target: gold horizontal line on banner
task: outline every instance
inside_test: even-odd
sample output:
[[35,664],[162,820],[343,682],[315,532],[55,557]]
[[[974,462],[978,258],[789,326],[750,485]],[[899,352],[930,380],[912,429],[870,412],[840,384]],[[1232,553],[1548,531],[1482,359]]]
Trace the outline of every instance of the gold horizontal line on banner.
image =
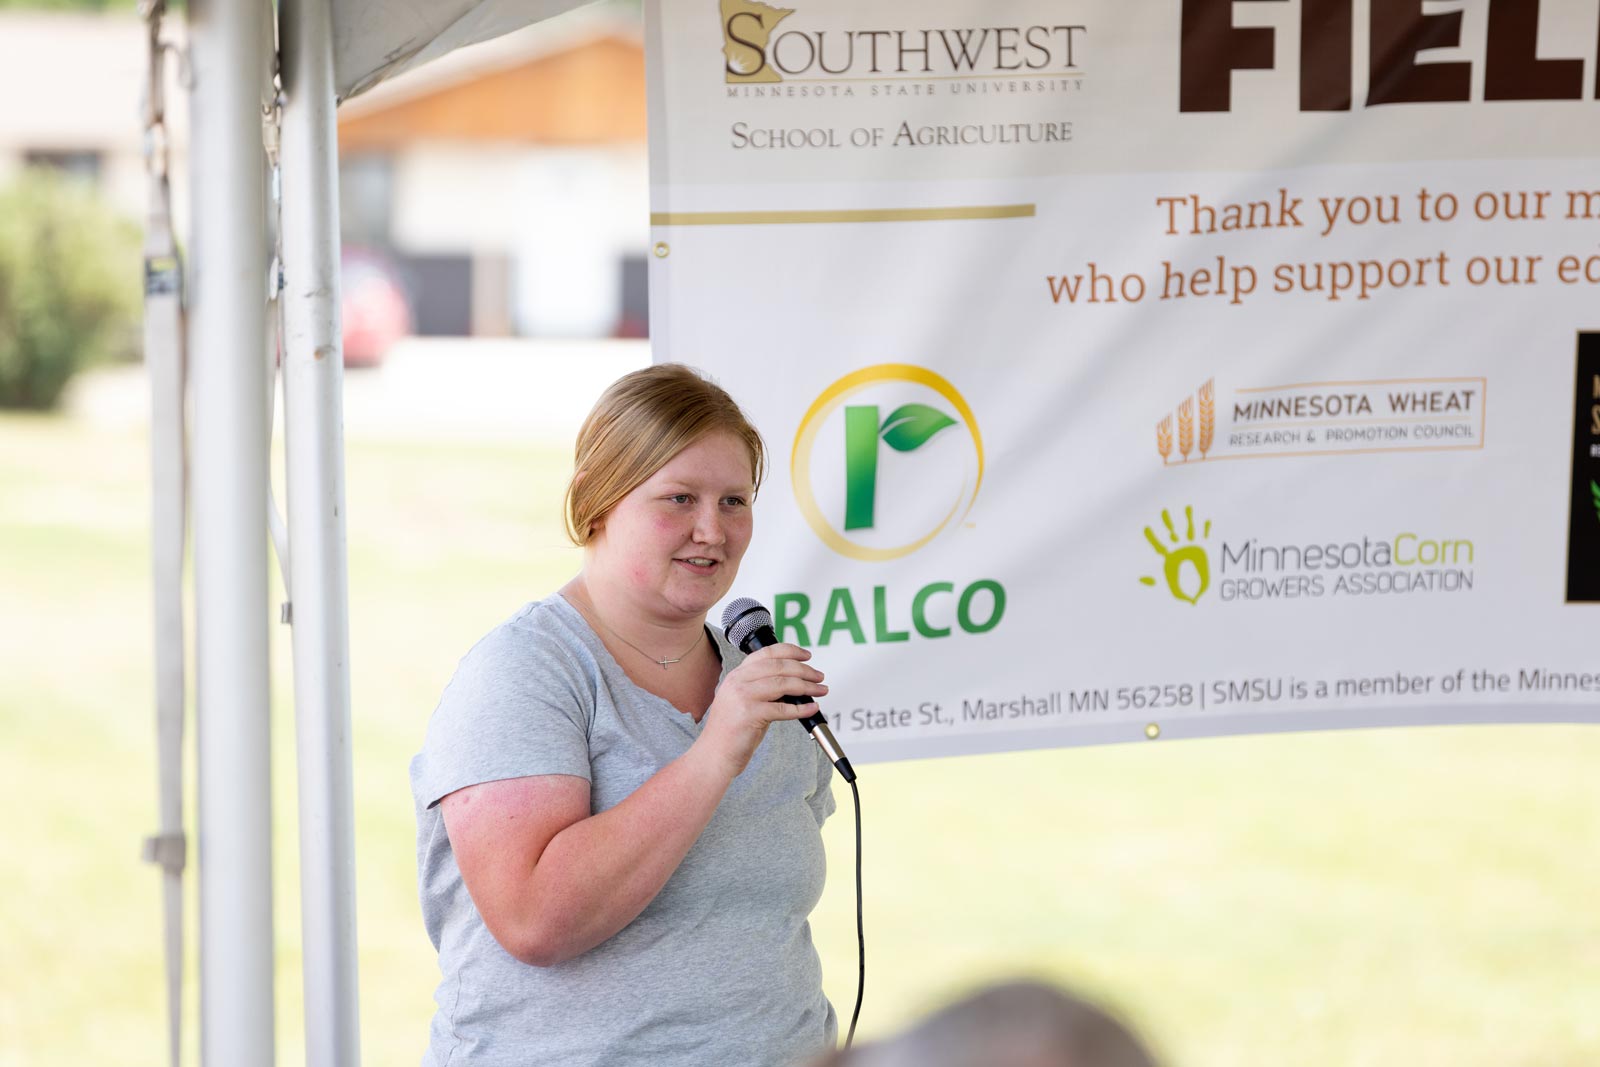
[[731,85],[749,84],[776,85],[796,83],[810,84],[835,82],[895,84],[934,81],[970,81],[991,80],[1036,81],[1065,80],[1084,77],[1088,72],[1084,70],[1067,70],[1058,72],[1006,73],[986,75],[962,74],[937,76],[933,75],[902,75],[891,77],[824,77],[804,78],[784,77],[781,82],[759,83],[729,81]]
[[966,207],[794,210],[705,212],[673,212],[651,213],[652,226],[741,225],[876,222],[903,222],[1029,218],[1036,215],[1036,204],[1010,204]]

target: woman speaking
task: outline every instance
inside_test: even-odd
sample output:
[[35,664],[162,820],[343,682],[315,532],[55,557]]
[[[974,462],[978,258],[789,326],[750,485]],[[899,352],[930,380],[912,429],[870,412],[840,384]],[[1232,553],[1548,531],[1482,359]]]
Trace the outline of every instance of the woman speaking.
[[837,1030],[807,922],[824,885],[824,858],[818,827],[833,810],[829,762],[801,728],[768,728],[815,712],[816,706],[779,703],[785,694],[816,698],[828,692],[805,649],[781,644],[745,657],[705,623],[706,612],[728,592],[752,535],[751,505],[766,462],[761,438],[726,392],[685,366],[660,364],[625,376],[605,391],[579,432],[567,502],[568,533],[584,550],[582,570],[557,595],[525,606],[470,649],[444,692],[410,771],[417,816],[420,903],[442,972],[424,1067],[785,1065],[831,1050]]

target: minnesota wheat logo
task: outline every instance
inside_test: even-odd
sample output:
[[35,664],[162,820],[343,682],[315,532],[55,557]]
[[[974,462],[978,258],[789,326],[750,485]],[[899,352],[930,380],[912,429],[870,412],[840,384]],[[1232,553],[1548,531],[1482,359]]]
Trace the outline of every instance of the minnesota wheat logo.
[[[1209,557],[1206,547],[1197,541],[1193,508],[1186,505],[1184,511],[1186,526],[1181,538],[1168,509],[1162,509],[1161,520],[1167,534],[1165,542],[1151,524],[1144,527],[1144,537],[1162,560],[1162,573],[1168,590],[1174,598],[1195,605],[1210,586]],[[1210,538],[1211,520],[1204,520],[1201,539]],[[1157,581],[1154,576],[1143,576],[1138,579],[1144,585],[1154,587]]]
[[[1202,384],[1196,396],[1186,397],[1175,411],[1177,419],[1177,448],[1182,462],[1188,462],[1192,452],[1197,452],[1202,461],[1213,446],[1215,427],[1214,378]],[[1169,464],[1174,443],[1173,428],[1173,414],[1167,414],[1157,425],[1156,444],[1164,464]],[[1196,400],[1199,402],[1198,441],[1196,437]]]
[[850,558],[874,562],[902,557],[920,548],[971,510],[983,477],[984,456],[980,431],[970,406],[950,382],[926,368],[905,364],[881,364],[856,371],[831,384],[815,401],[800,422],[792,452],[791,477],[798,506],[816,534],[834,550]]
[[781,75],[767,60],[768,47],[777,24],[794,13],[793,9],[772,6],[755,0],[719,0],[724,42],[723,53],[726,60],[726,82],[731,83],[776,83],[782,81]]

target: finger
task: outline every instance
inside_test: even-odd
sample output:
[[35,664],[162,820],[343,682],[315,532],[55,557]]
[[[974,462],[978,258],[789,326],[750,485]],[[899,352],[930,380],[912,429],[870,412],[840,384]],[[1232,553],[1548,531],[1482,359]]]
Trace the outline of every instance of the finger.
[[793,720],[819,714],[821,710],[818,704],[814,701],[810,701],[804,704],[792,704],[780,701],[774,701],[766,705],[773,720]]
[[825,676],[821,671],[807,664],[796,661],[777,661],[759,665],[758,677],[768,677],[797,678],[813,682],[822,682]]
[[798,660],[802,661],[811,659],[812,654],[808,649],[789,643],[779,643],[779,644],[767,646],[749,655],[746,660],[771,659]]
[[825,683],[791,675],[771,674],[739,680],[734,690],[745,699],[760,702],[773,702],[788,696],[815,698],[826,695],[829,690]]
[[823,677],[822,672],[799,658],[779,656],[765,656],[766,652],[781,648],[774,645],[772,649],[764,649],[748,658],[732,673],[744,676],[793,675],[819,680]]
[[811,655],[797,645],[774,645],[769,648],[762,648],[744,659],[738,670],[789,670],[798,667],[808,670],[817,670],[807,662]]
[[750,687],[750,693],[754,697],[765,702],[776,702],[787,696],[798,696],[814,699],[827,695],[829,690],[826,684],[796,677],[780,676],[772,676],[758,681]]

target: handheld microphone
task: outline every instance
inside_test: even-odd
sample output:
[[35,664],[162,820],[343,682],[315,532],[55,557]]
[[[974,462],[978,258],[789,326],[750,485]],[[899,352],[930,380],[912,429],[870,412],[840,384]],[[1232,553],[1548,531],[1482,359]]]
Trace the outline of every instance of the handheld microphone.
[[[747,654],[778,643],[770,611],[752,598],[737,598],[725,608],[722,621],[728,641]],[[854,783],[856,775],[831,731],[824,716],[819,712],[797,720],[816,741],[847,783]],[[807,697],[786,695],[779,699],[783,702],[796,705],[812,703]]]

